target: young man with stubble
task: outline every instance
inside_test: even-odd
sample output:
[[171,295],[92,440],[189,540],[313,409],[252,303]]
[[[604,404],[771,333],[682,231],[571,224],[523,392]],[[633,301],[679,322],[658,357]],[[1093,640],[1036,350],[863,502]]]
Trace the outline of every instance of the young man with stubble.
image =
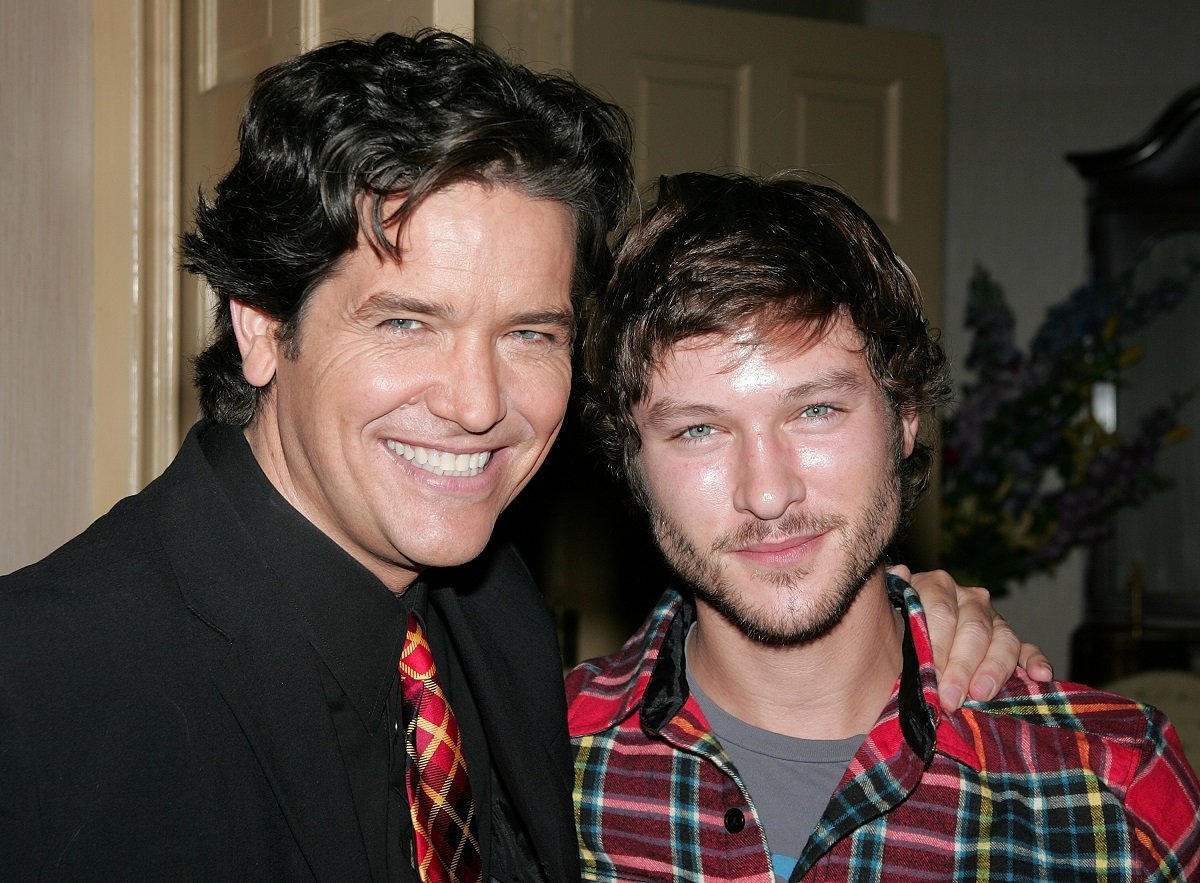
[[931,456],[920,430],[949,389],[945,357],[926,323],[915,281],[870,217],[838,189],[802,179],[685,174],[663,179],[658,200],[620,243],[613,280],[591,309],[584,350],[588,388],[585,415],[646,512],[659,547],[679,578],[641,628],[618,653],[577,666],[568,679],[569,724],[576,753],[574,793],[584,878],[590,881],[713,881],[1185,880],[1200,869],[1200,786],[1163,714],[1122,697],[1067,683],[1038,683],[1020,668],[994,698],[942,709],[926,615],[910,585],[885,571],[888,547],[928,481]]

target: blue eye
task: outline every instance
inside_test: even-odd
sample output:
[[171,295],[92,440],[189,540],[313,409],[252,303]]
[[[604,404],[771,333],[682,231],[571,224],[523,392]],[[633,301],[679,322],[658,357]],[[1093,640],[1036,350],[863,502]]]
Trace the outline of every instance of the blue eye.
[[552,336],[541,332],[524,329],[511,332],[512,334],[522,340],[534,341],[539,340],[552,340]]
[[703,438],[711,435],[714,428],[710,425],[704,424],[690,427],[683,431],[683,437],[692,439]]
[[803,417],[816,418],[822,418],[830,416],[833,411],[832,406],[821,404],[817,405],[812,405],[806,408],[801,412]]
[[423,325],[419,320],[411,319],[398,318],[385,320],[382,324],[399,330],[415,330]]

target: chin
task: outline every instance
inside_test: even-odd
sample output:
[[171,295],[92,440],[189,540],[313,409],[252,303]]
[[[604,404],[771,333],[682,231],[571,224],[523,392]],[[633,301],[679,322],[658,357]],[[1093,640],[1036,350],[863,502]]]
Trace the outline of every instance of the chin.
[[465,564],[473,560],[483,553],[491,537],[489,533],[483,536],[455,537],[453,541],[428,546],[419,552],[420,558],[415,558],[425,567],[453,567]]

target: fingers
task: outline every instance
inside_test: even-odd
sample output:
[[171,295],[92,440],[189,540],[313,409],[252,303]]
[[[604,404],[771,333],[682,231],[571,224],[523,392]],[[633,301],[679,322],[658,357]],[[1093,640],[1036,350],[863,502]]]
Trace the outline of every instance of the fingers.
[[[939,698],[945,711],[955,711],[967,696],[975,700],[984,701],[992,699],[1012,675],[1019,662],[1032,678],[1043,681],[1052,679],[1053,671],[1048,659],[1036,645],[1022,643],[1009,623],[994,609],[989,592],[984,588],[959,586],[946,571],[911,574],[908,580],[917,591],[925,610],[935,663],[939,673]],[[907,568],[897,566],[888,570],[902,577]]]
[[949,657],[959,619],[959,598],[956,584],[945,570],[912,574],[908,580],[918,594],[925,610],[936,667],[943,673]]
[[[969,686],[971,675],[985,655],[990,636],[990,612],[986,617],[981,613],[979,601],[969,590],[961,590],[945,570],[912,574],[909,580],[920,597],[926,616],[935,664],[939,674],[939,692],[942,706],[950,712],[960,706]],[[975,611],[967,613],[965,631],[961,619],[960,605],[964,601]]]
[[1054,679],[1054,673],[1052,664],[1041,648],[1034,644],[1026,642],[1021,644],[1018,663],[1032,679],[1039,681],[1049,681]]
[[[985,590],[976,588],[959,589],[957,595],[958,619],[949,638],[952,642],[946,652],[946,661],[939,677],[939,696],[944,710],[953,711],[959,708],[967,695],[975,696],[975,692],[991,690],[993,696],[997,684],[1004,682],[996,680],[996,663],[987,664],[995,639],[990,597]],[[1013,663],[1016,658],[1015,643],[1011,648]]]
[[[1021,642],[1012,628],[1001,616],[993,611],[991,623],[991,639],[986,654],[971,678],[968,694],[973,700],[984,701],[993,698],[1015,670],[1021,646]],[[989,600],[988,609],[992,609]]]

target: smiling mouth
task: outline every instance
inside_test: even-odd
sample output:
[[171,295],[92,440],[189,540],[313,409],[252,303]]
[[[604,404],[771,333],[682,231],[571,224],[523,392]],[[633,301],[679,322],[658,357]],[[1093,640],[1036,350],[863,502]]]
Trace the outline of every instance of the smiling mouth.
[[492,451],[483,451],[471,453],[457,453],[409,445],[391,440],[386,442],[388,448],[416,467],[440,476],[461,477],[472,477],[481,473],[492,456]]

